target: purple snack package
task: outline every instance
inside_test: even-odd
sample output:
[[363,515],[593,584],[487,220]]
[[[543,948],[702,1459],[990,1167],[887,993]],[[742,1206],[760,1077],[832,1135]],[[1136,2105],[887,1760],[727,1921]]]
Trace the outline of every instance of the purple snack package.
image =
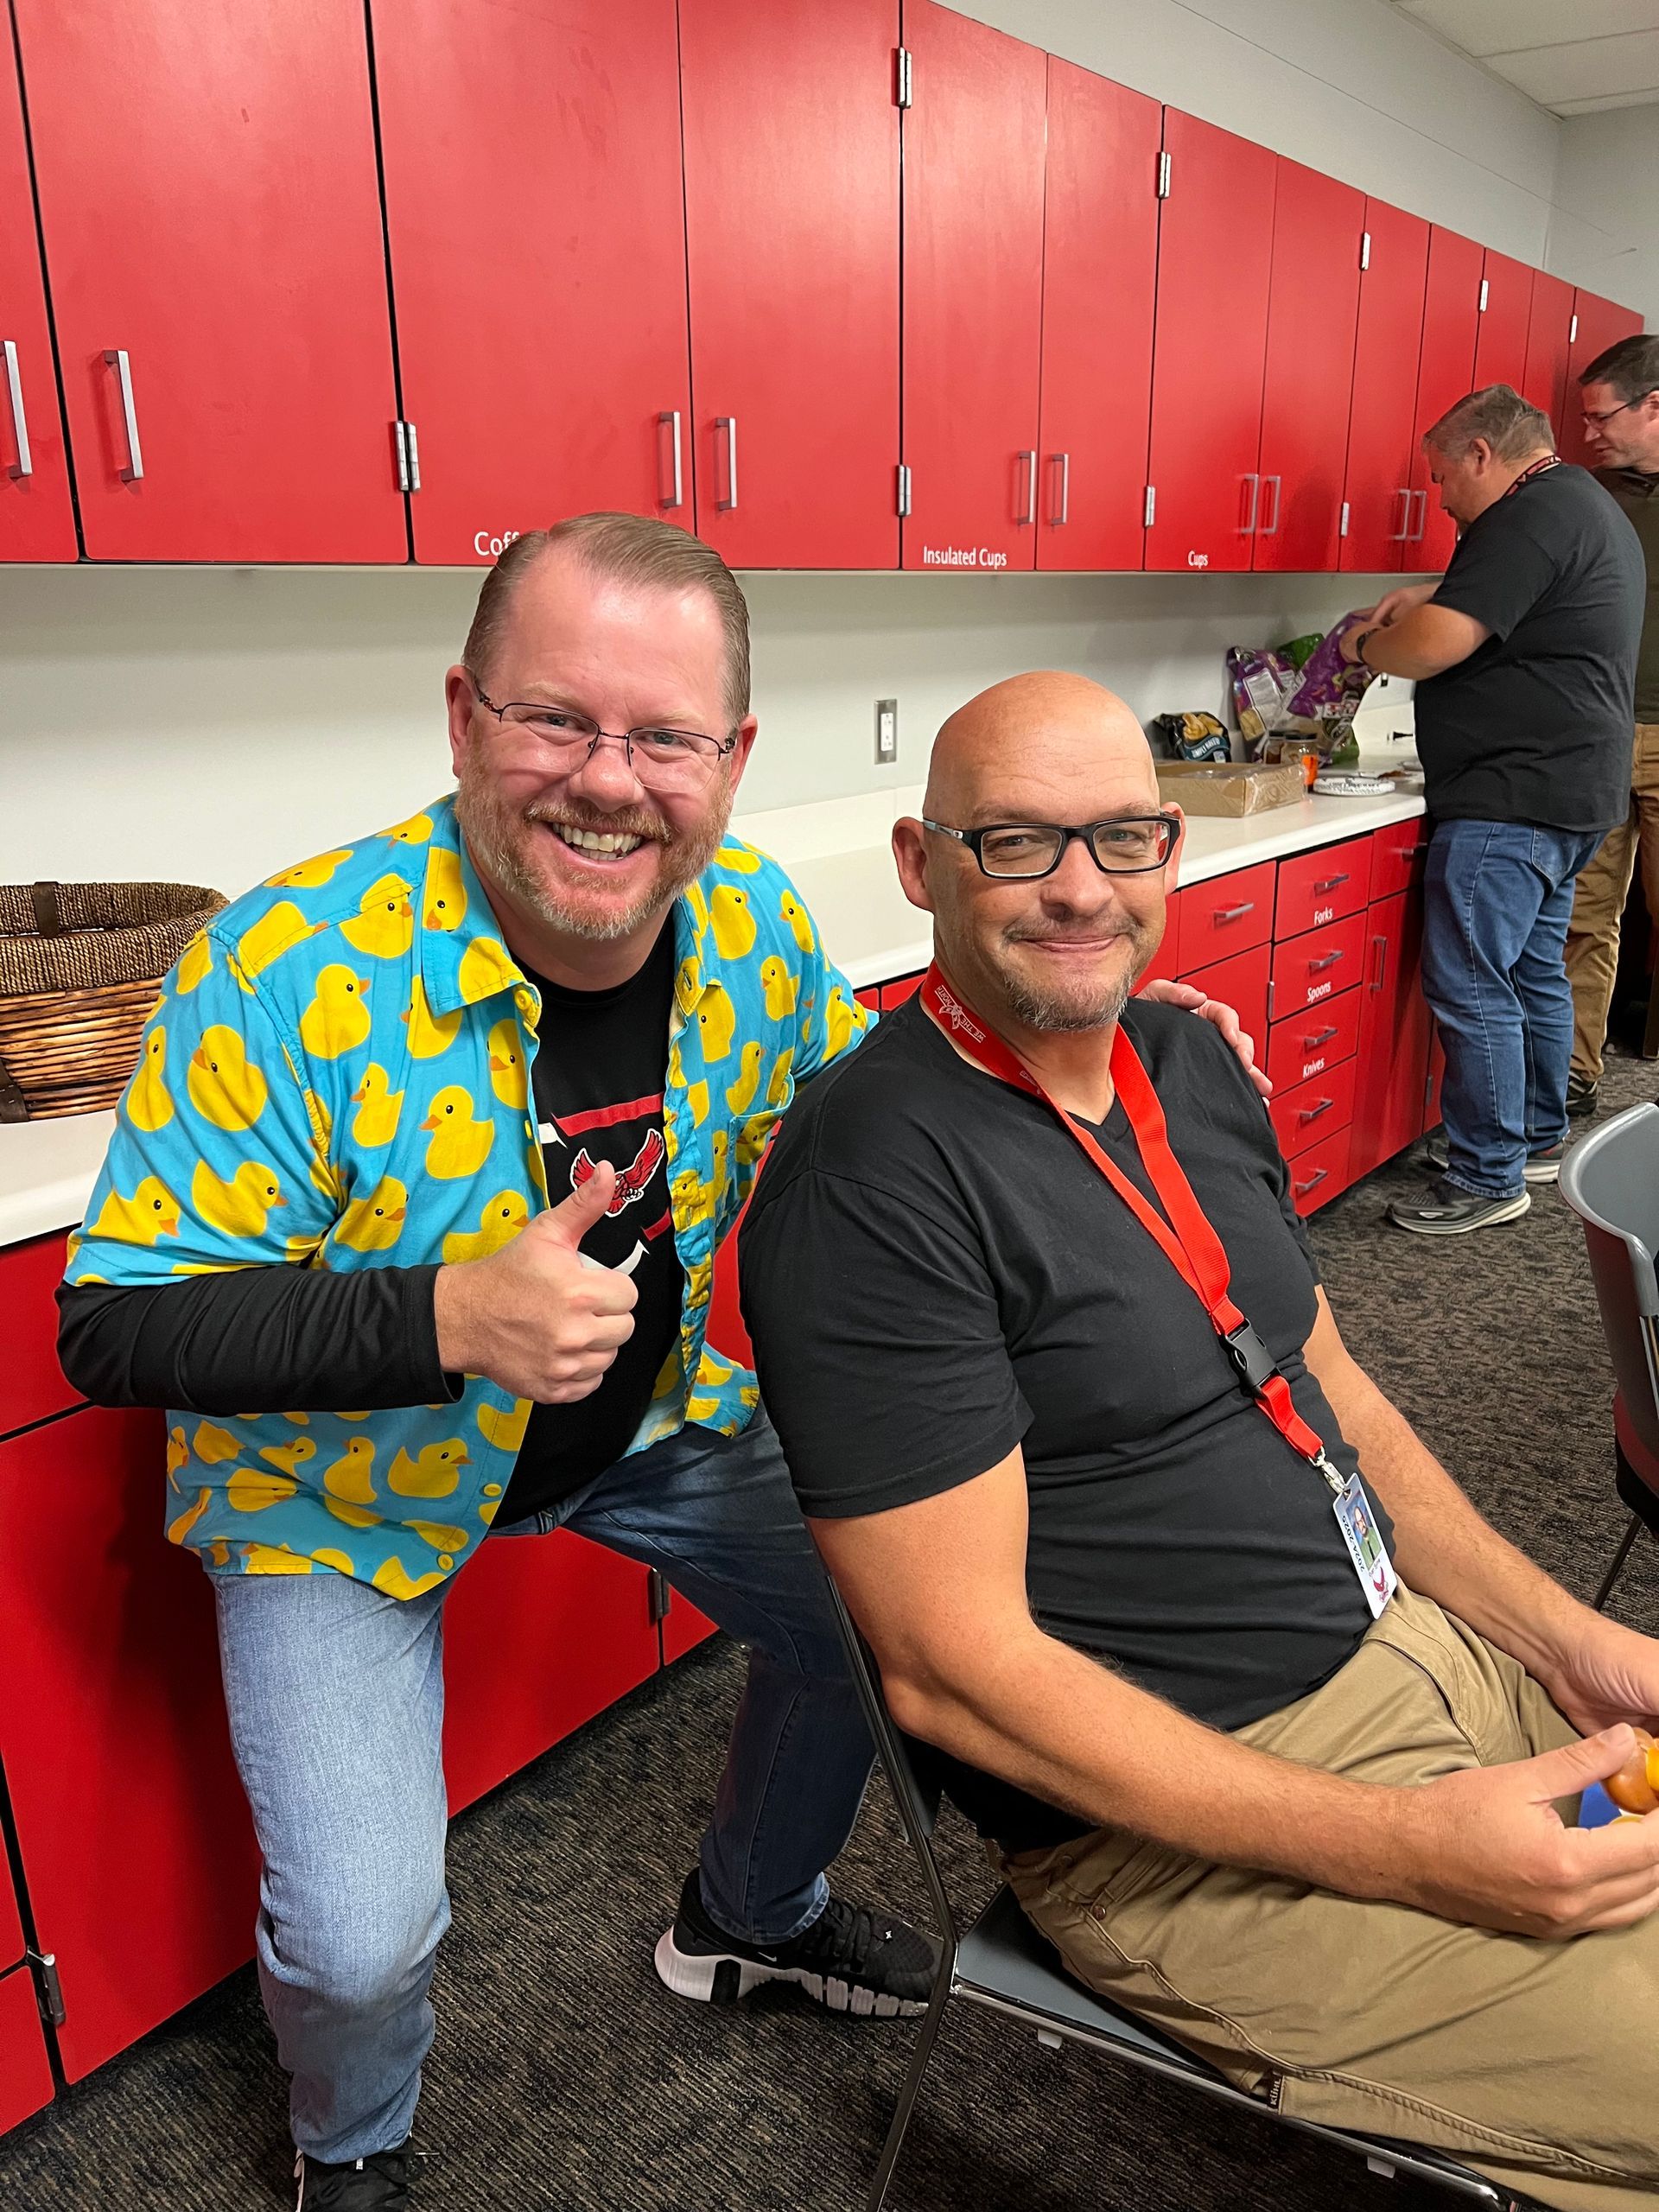
[[1371,671],[1362,665],[1343,660],[1339,642],[1358,618],[1351,610],[1328,632],[1305,663],[1300,683],[1290,702],[1290,713],[1311,718],[1351,718],[1359,697],[1371,680]]

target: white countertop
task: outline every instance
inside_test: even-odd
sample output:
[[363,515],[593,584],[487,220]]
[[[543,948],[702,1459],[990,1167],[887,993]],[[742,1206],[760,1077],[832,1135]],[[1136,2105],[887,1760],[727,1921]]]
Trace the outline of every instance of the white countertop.
[[[925,967],[931,952],[928,916],[908,905],[899,887],[889,849],[890,825],[901,815],[919,812],[923,787],[908,785],[881,792],[736,817],[739,832],[785,865],[817,923],[824,945],[857,988],[904,975]],[[0,1128],[0,1248],[75,1225],[81,1220],[113,1128],[113,1114],[102,1112]],[[1404,794],[1372,798],[1307,798],[1294,805],[1243,818],[1190,818],[1181,849],[1180,882],[1192,883],[1419,816],[1425,810],[1421,795]]]

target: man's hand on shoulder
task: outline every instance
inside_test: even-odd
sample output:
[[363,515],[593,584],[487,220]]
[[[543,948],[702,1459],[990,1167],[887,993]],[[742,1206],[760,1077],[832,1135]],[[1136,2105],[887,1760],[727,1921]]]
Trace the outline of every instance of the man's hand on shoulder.
[[1255,1063],[1255,1039],[1243,1029],[1237,1011],[1223,1001],[1210,998],[1195,985],[1160,978],[1144,985],[1138,995],[1142,1000],[1186,1008],[1211,1023],[1234,1052],[1262,1098],[1270,1097],[1274,1087],[1270,1078]]
[[558,1205],[532,1219],[512,1243],[486,1260],[442,1266],[434,1281],[433,1300],[440,1359],[446,1371],[481,1374],[504,1389],[541,1403],[571,1403],[597,1389],[620,1348],[632,1334],[638,1292],[631,1276],[584,1262],[580,1240],[605,1214],[613,1192],[615,1170],[601,1160],[592,1179]]

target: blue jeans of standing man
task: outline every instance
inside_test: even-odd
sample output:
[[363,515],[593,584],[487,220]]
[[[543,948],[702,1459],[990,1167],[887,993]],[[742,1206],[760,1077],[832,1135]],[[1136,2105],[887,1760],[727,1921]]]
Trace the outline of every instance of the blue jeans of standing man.
[[[409,2133],[434,2022],[427,1987],[449,1915],[444,1876],[446,1801],[441,1758],[442,1587],[404,1602],[332,1572],[306,1577],[217,1577],[220,1652],[233,1744],[264,1859],[257,1942],[262,1992],[291,2087],[296,2145],[313,2158],[341,2163],[401,2144]],[[827,1899],[823,1872],[850,1835],[873,1760],[873,1745],[849,1674],[819,1565],[798,1509],[775,1434],[763,1412],[734,1440],[697,1427],[614,1465],[550,1513],[497,1535],[524,1541],[562,1524],[663,1571],[690,1600],[751,1649],[748,1676],[699,1860],[704,1909],[728,1933],[771,1947],[809,1926]]]
[[1449,1179],[1462,1190],[1497,1198],[1522,1192],[1526,1157],[1562,1141],[1567,1131],[1565,1097],[1572,1051],[1573,1004],[1562,958],[1575,878],[1598,849],[1604,832],[1580,833],[1524,823],[1456,819],[1436,823],[1428,849],[1422,961],[1423,990],[1438,1023],[1446,1063],[1441,1103],[1449,1154]]

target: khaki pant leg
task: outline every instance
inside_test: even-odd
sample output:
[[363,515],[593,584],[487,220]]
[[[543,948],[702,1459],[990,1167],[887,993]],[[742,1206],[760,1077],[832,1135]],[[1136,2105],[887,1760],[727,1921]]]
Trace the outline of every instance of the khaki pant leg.
[[1621,918],[1631,878],[1637,849],[1637,802],[1633,796],[1628,820],[1610,830],[1599,850],[1577,879],[1565,949],[1565,969],[1574,1004],[1572,1074],[1587,1082],[1599,1082],[1618,957]]
[[1659,930],[1659,723],[1637,723],[1632,775],[1634,836],[1644,897],[1652,926]]
[[[1630,2212],[1659,2191],[1659,1919],[1557,1945],[1463,1927],[1402,1906],[1353,1900],[1269,1876],[1211,1866],[1108,1830],[1007,1861],[1004,1870],[1026,1910],[1082,1980],[1195,2049],[1242,2087],[1300,2118],[1428,2143],[1564,2212]],[[1402,1592],[1349,1665],[1320,1691],[1239,1733],[1256,1747],[1372,1783],[1410,1786],[1455,1770],[1519,1758],[1573,1739],[1575,1732],[1516,1664],[1426,1601]]]

